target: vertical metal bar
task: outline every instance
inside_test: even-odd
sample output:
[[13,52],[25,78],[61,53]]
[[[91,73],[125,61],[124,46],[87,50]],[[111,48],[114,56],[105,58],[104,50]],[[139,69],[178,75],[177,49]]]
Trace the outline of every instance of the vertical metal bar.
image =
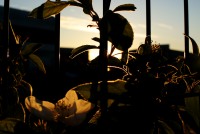
[[4,10],[3,25],[3,37],[4,35],[3,40],[3,45],[2,43],[3,47],[3,51],[2,53],[3,59],[6,59],[8,55],[9,51],[8,52],[9,48],[9,0],[4,0]]
[[[55,18],[55,38],[56,36],[55,43],[56,47],[55,47],[56,61],[56,68],[59,72],[60,68],[60,13],[56,15]],[[55,0],[59,2],[61,0]]]
[[56,36],[55,42],[55,46],[56,44],[55,48],[56,62],[55,61],[57,71],[59,72],[60,68],[60,13],[56,15],[55,18],[55,36],[56,34],[55,38]]
[[[60,13],[56,15],[55,16],[55,77],[56,75],[55,80],[56,87],[58,87],[58,89],[61,89],[60,84],[61,86],[60,81]],[[59,2],[61,0],[55,0]],[[54,99],[56,99],[55,97]]]
[[[0,59],[2,60],[1,63],[4,63],[0,65],[1,66],[0,75],[1,79],[0,80],[0,94],[4,96],[2,97],[6,97],[2,94],[6,94],[5,93],[10,85],[8,81],[7,77],[5,77],[7,74],[7,64],[9,48],[9,0],[4,0],[4,8],[3,25],[3,35],[2,44],[0,44],[1,45],[0,52],[0,57],[1,55]],[[5,105],[8,103],[2,103],[1,109],[3,110],[4,109],[8,106]],[[4,102],[4,99],[3,100]]]
[[[107,32],[106,28],[107,30],[107,25],[105,21],[102,21],[100,27],[100,45],[99,58],[100,56],[99,63],[99,71],[100,79],[102,80],[102,84],[99,86],[101,86],[100,91],[100,105],[102,112],[103,118],[106,113],[107,109],[107,98],[108,94],[107,87],[107,61],[108,63],[107,58]],[[105,15],[105,14],[109,8],[111,0],[103,0],[103,15]]]
[[[184,33],[189,36],[189,22],[188,7],[188,0],[184,0]],[[186,36],[185,38],[185,58],[187,58],[189,53],[189,40]]]
[[150,0],[146,0],[146,36],[150,36],[151,38],[151,5]]
[[110,6],[111,0],[104,0],[103,3],[103,14],[104,16],[107,11],[107,9],[108,11]]

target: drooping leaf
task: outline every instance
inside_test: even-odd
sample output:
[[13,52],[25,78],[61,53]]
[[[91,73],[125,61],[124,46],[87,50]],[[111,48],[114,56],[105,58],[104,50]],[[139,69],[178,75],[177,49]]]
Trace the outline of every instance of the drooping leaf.
[[90,49],[97,49],[98,47],[94,45],[83,45],[81,46],[76,48],[72,50],[70,57],[71,58],[73,59],[74,58],[80,54],[84,52],[89,50]]
[[39,70],[43,72],[45,74],[46,74],[46,70],[42,61],[38,56],[34,54],[30,54],[29,57],[30,60],[37,66]]
[[188,38],[189,38],[192,44],[193,50],[193,54],[197,56],[199,56],[199,48],[195,40],[191,37],[185,34],[184,35]]
[[[109,96],[115,96],[116,98],[123,94],[127,92],[127,90],[125,88],[126,81],[119,79],[115,80],[112,80],[108,81],[108,92]],[[72,89],[76,91],[86,99],[89,100],[91,96],[91,89],[93,86],[92,87],[92,82],[88,83],[81,84],[73,88]],[[102,82],[98,82],[97,92],[99,92],[101,88],[100,86]]]
[[26,45],[25,45],[21,52],[21,53],[23,56],[27,56],[31,54],[32,53],[33,53],[38,50],[41,46],[43,44],[37,43],[31,43]]
[[113,11],[108,11],[105,16],[104,16],[102,20],[105,21],[107,21],[108,25],[108,39],[116,48],[120,50],[125,51],[129,48],[131,47],[133,41],[134,35],[133,30],[130,24],[127,20],[127,19],[122,16],[122,15],[115,13],[111,12]]
[[55,2],[51,1],[47,1],[41,5],[33,10],[32,11],[29,15],[29,17],[31,17],[41,19],[46,19],[61,12],[64,8],[71,5],[72,6],[81,6],[81,4],[75,1],[65,1]]
[[135,11],[135,9],[137,9],[134,4],[125,4],[121,5],[117,7],[113,10],[113,12],[120,11]]

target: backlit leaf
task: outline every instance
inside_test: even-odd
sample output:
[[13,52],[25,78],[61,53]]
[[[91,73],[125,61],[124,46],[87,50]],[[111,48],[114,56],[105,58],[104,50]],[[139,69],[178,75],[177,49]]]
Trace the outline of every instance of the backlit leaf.
[[189,38],[192,44],[193,50],[193,54],[199,56],[199,48],[197,44],[193,38],[185,34],[184,35],[188,38]]
[[32,11],[29,15],[29,17],[31,17],[41,19],[45,19],[51,17],[53,15],[55,15],[59,13],[66,7],[70,5],[70,2],[57,2],[47,1],[41,5],[33,10]]
[[104,18],[102,19],[105,21],[107,21],[108,25],[108,40],[118,49],[123,51],[127,51],[127,49],[131,47],[133,40],[134,35],[133,30],[130,24],[127,20],[127,19],[122,16],[122,15],[115,13],[111,12],[113,11],[108,11]]
[[96,41],[100,43],[100,38],[96,37],[95,37],[91,39],[95,41]]
[[[119,96],[128,91],[125,88],[126,81],[118,79],[116,80],[112,80],[108,81],[108,94],[112,95],[113,96]],[[88,83],[81,84],[71,89],[75,90],[82,95],[85,99],[89,100],[89,99],[91,96],[91,89],[93,86],[92,87],[92,82]],[[97,92],[99,92],[101,87],[100,86],[102,82],[98,82]]]
[[137,9],[134,4],[125,4],[121,5],[117,7],[113,10],[113,12],[120,11],[135,11],[135,9]]
[[30,54],[29,57],[30,60],[37,66],[39,70],[43,72],[45,74],[46,74],[46,70],[42,61],[38,56],[34,54]]
[[76,48],[72,50],[70,57],[71,58],[73,59],[74,58],[80,54],[84,52],[89,50],[90,49],[97,49],[98,47],[94,45],[83,45],[81,46]]
[[32,43],[25,45],[25,46],[22,50],[21,54],[24,56],[26,56],[32,53],[33,53],[38,50],[41,46],[41,44],[39,43]]

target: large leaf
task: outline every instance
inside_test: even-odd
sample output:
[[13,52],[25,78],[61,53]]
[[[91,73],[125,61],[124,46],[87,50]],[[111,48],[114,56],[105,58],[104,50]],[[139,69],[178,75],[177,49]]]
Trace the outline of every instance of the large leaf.
[[197,44],[193,38],[189,36],[184,34],[187,38],[189,38],[192,44],[193,49],[193,53],[189,53],[188,57],[186,57],[186,64],[191,68],[189,69],[193,72],[199,72],[200,70],[200,61],[199,48]]
[[127,49],[131,47],[133,40],[134,35],[133,30],[130,24],[127,20],[127,19],[122,16],[122,15],[115,13],[111,12],[113,11],[108,11],[105,16],[104,16],[102,20],[107,22],[108,24],[108,40],[118,49],[123,51],[127,51]]
[[33,53],[38,50],[41,46],[43,44],[37,43],[33,43],[25,45],[21,52],[21,53],[23,56],[27,56],[32,53]]
[[57,2],[49,1],[49,0],[47,1],[38,7],[33,10],[32,11],[29,15],[31,17],[41,19],[45,19],[51,17],[53,15],[55,15],[59,13],[66,7],[71,5],[72,6],[78,6],[82,7],[83,6],[79,3],[75,1],[71,0],[66,2],[64,1]]
[[[109,97],[110,95],[109,99],[113,99],[114,98],[110,98],[111,96],[115,98],[115,99],[119,97],[121,95],[127,92],[127,90],[125,88],[126,81],[119,79],[115,80],[112,80],[108,81],[108,91]],[[92,97],[91,95],[91,91],[93,87],[94,87],[92,82],[88,83],[81,84],[71,89],[75,90],[86,99],[88,100]],[[97,91],[98,93],[101,89],[101,83],[103,82],[98,82]]]
[[70,57],[71,58],[73,59],[74,58],[80,54],[91,49],[97,49],[98,47],[94,45],[83,45],[81,46],[76,48],[72,50]]
[[184,35],[188,38],[189,38],[192,44],[193,50],[193,54],[197,56],[199,56],[199,48],[195,40],[191,37],[185,34]]
[[[107,62],[108,66],[113,66],[114,68],[114,66],[118,67],[122,67],[123,66],[120,59],[118,59],[118,58],[111,55],[112,56],[109,56],[107,57],[108,61]],[[99,56],[98,56],[90,62],[90,65],[92,65],[96,67],[96,69],[99,65]]]
[[121,5],[117,7],[113,10],[113,12],[120,11],[135,11],[135,9],[137,9],[134,4],[125,4]]
[[43,72],[45,75],[46,73],[46,71],[44,65],[42,61],[38,56],[34,54],[30,54],[29,57],[30,60],[37,66],[39,70]]

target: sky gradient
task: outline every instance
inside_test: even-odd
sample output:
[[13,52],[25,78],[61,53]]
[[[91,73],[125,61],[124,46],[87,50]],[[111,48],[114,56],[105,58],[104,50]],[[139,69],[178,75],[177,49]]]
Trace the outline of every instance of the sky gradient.
[[[160,44],[169,44],[171,50],[184,51],[184,7],[184,0],[151,0],[151,35],[153,43]],[[60,43],[60,47],[70,48],[74,48],[83,45],[87,44],[92,45],[98,45],[100,44],[90,39],[94,37],[99,37],[99,31],[94,28],[88,28],[87,25],[92,23],[90,16],[87,15],[82,12],[82,8],[78,7],[66,7],[61,13],[61,20]],[[122,15],[131,23],[134,33],[134,40],[131,49],[136,49],[140,44],[144,43],[146,35],[146,0],[111,0],[110,10],[111,10],[118,6],[118,5],[130,3],[135,4],[136,8],[137,7],[136,11],[125,11],[117,12]],[[200,48],[200,15],[199,16],[200,10],[200,0],[188,0],[189,6],[189,35],[195,40]],[[24,10],[30,11],[39,6],[47,0],[10,0],[10,7],[16,8]],[[103,0],[93,0],[93,7],[96,12],[102,17]],[[0,0],[0,5],[4,5],[4,0]],[[192,50],[191,45],[189,45],[190,51]]]

